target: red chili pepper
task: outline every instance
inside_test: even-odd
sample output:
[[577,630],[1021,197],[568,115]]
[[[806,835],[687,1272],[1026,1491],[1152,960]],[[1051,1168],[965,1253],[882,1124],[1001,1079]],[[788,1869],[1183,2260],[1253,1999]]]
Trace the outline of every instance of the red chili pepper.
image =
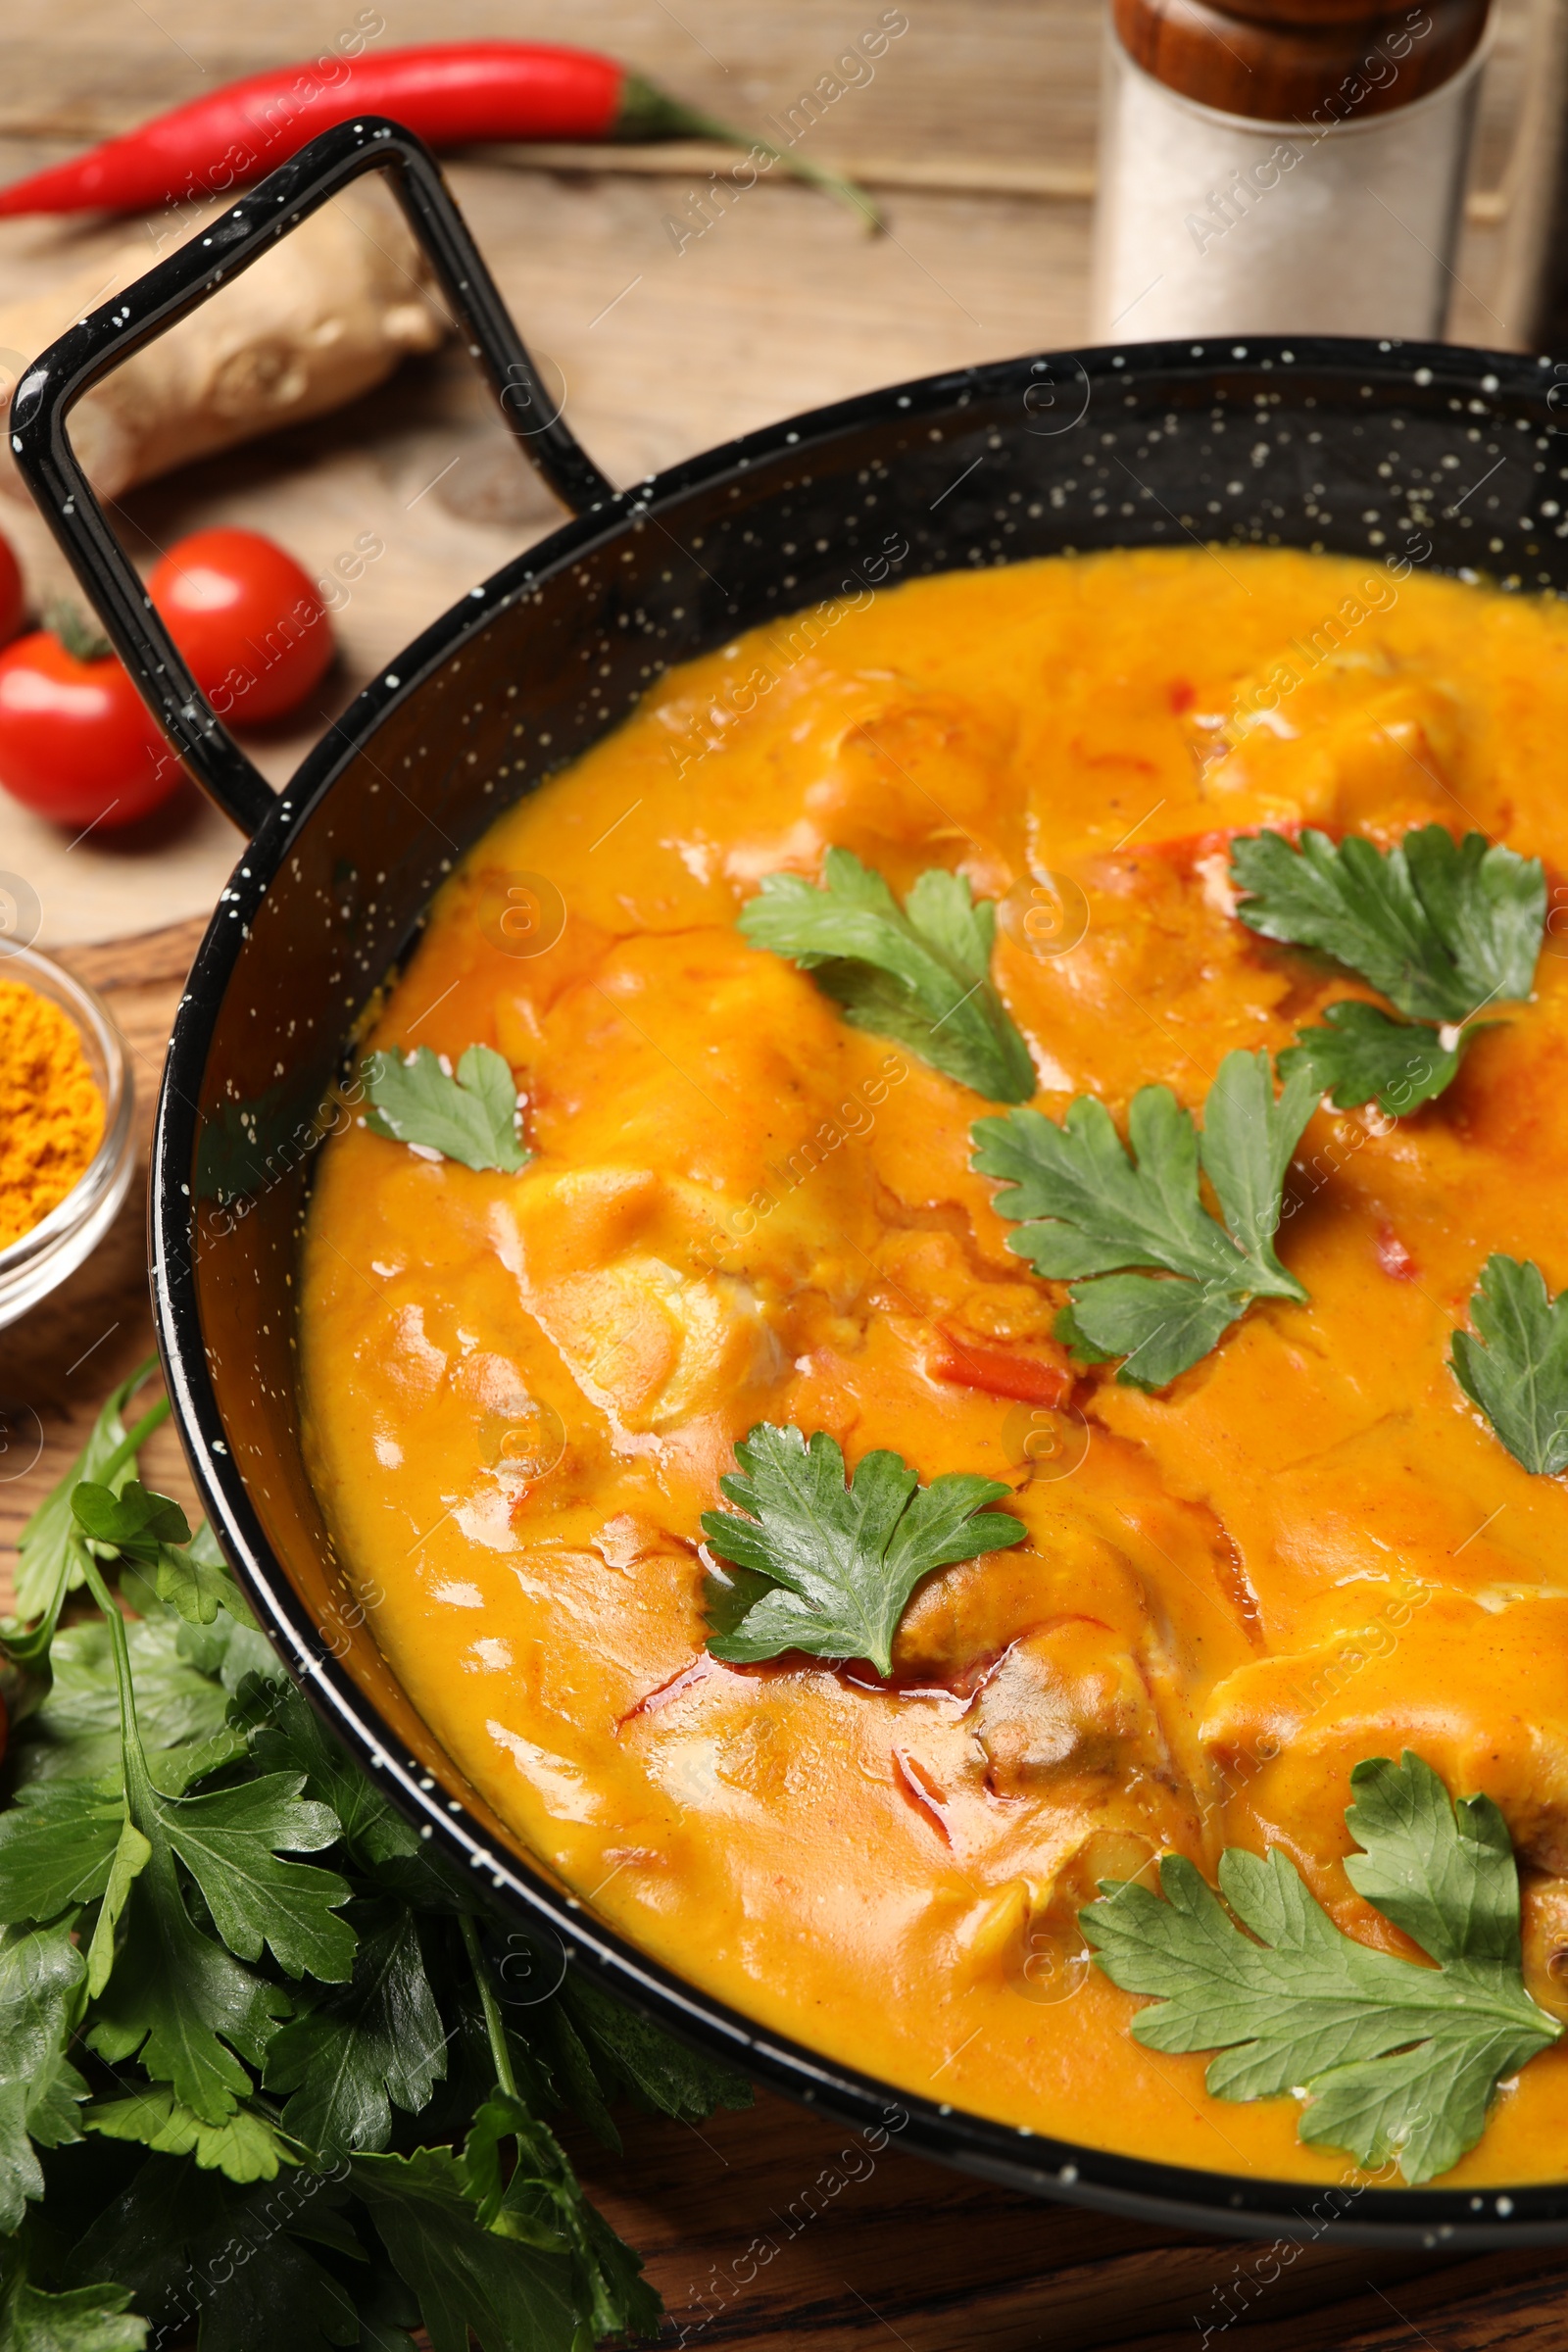
[[928,1361],[928,1373],[939,1381],[1055,1409],[1065,1403],[1073,1388],[1073,1373],[1062,1364],[1040,1355],[983,1346],[964,1336],[960,1343],[950,1333],[944,1333],[945,1348]]
[[746,147],[784,163],[788,170],[846,197],[875,223],[874,208],[852,184],[684,105],[608,57],[566,47],[498,40],[421,45],[354,58],[334,57],[269,70],[226,85],[67,162],[34,173],[0,191],[0,216],[86,210],[140,211],[173,200],[199,200],[253,183],[322,130],[359,114],[388,115],[438,148],[493,142],[644,140],[699,136]]

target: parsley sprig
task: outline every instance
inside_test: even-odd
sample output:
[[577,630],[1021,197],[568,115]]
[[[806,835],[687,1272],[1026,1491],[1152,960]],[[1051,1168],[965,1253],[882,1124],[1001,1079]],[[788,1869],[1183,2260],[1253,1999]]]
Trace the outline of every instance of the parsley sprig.
[[1448,2171],[1481,2136],[1497,2083],[1561,2037],[1563,2028],[1529,1997],[1522,1976],[1517,1871],[1505,1822],[1485,1794],[1451,1801],[1438,1774],[1408,1750],[1400,1763],[1371,1758],[1353,1769],[1347,1820],[1359,1851],[1345,1863],[1351,1886],[1437,1963],[1432,1969],[1367,1947],[1336,1928],[1279,1845],[1265,1858],[1232,1847],[1220,1859],[1218,1897],[1189,1860],[1166,1854],[1159,1868],[1163,1901],[1134,1882],[1104,1883],[1102,1897],[1078,1915],[1102,1970],[1123,1989],[1158,1998],[1131,2021],[1134,2038],[1160,2052],[1219,2051],[1205,2077],[1212,2095],[1242,2101],[1293,2093],[1305,2099],[1298,2130],[1307,2144],[1340,2147],[1370,2170],[1396,2157],[1412,2185]]
[[1030,1054],[989,975],[997,913],[992,901],[973,901],[966,879],[941,868],[926,869],[912,885],[901,909],[886,880],[842,847],[827,850],[820,888],[792,873],[770,873],[739,915],[739,928],[751,944],[788,957],[812,975],[852,1023],[901,1043],[940,1071],[993,1101],[1023,1103],[1036,1092],[1037,1081]]
[[1400,1112],[1436,1097],[1450,1083],[1478,1030],[1477,1015],[1494,1002],[1530,997],[1546,912],[1544,867],[1474,831],[1459,842],[1436,823],[1412,831],[1387,853],[1355,835],[1336,844],[1322,831],[1304,830],[1298,849],[1269,829],[1233,843],[1231,875],[1244,896],[1236,910],[1241,920],[1264,937],[1316,950],[1359,975],[1407,1017],[1403,1023],[1359,1001],[1340,1001],[1325,1009],[1325,1026],[1304,1029],[1280,1065],[1310,1069],[1318,1088],[1343,1109],[1374,1100],[1387,1111]]
[[[1318,1096],[1310,1072],[1293,1070],[1276,1100],[1268,1055],[1236,1051],[1225,1058],[1205,1101],[1202,1133],[1165,1086],[1144,1087],[1132,1098],[1125,1148],[1103,1103],[1094,1097],[1075,1098],[1060,1125],[1032,1108],[977,1121],[971,1129],[976,1171],[1005,1180],[994,1202],[1001,1216],[1021,1222],[1006,1244],[1045,1276],[1073,1285],[1055,1331],[1084,1362],[1123,1357],[1118,1380],[1153,1391],[1203,1358],[1255,1298],[1273,1297],[1303,1302],[1308,1294],[1278,1258],[1272,1241],[1282,1218],[1285,1173]],[[1200,1170],[1212,1186],[1224,1222],[1205,1208],[1200,1189]]]
[[44,1668],[66,1599],[84,1583],[87,1552],[83,1530],[74,1515],[72,1500],[76,1485],[84,1480],[103,1485],[114,1495],[131,1479],[139,1446],[170,1417],[168,1399],[158,1396],[127,1433],[123,1417],[129,1401],[157,1375],[157,1358],[152,1356],[110,1393],[71,1469],[33,1512],[19,1534],[15,1620],[2,1630],[6,1647],[15,1664],[28,1671]]
[[[111,1397],[68,1484],[30,1523],[35,1622],[8,1625],[2,1644],[28,1669],[8,1763],[15,1793],[0,1809],[0,2342],[23,2352],[141,2352],[150,2331],[198,2331],[202,2352],[316,2352],[355,2341],[394,2352],[422,2325],[436,2352],[466,2352],[470,2329],[486,2352],[570,2352],[609,2333],[653,2334],[660,2311],[632,2254],[595,2214],[546,2118],[567,2098],[600,2136],[618,2146],[611,2102],[626,2096],[689,2121],[750,2097],[745,2085],[569,1975],[553,1994],[505,2013],[495,1994],[498,1948],[514,1972],[527,1951],[391,1807],[287,1683],[211,1540],[134,1478],[137,1446],[160,1410],[124,1432],[122,1415],[151,1365]],[[76,1579],[94,1612],[61,1628],[60,1599]]]
[[463,1054],[452,1073],[432,1050],[421,1046],[406,1057],[390,1052],[372,1053],[365,1061],[363,1072],[366,1094],[372,1106],[365,1122],[371,1132],[458,1161],[475,1170],[518,1171],[531,1155],[519,1136],[519,1101],[510,1067],[502,1055],[487,1046],[472,1045]]
[[1554,1476],[1568,1468],[1568,1291],[1549,1298],[1544,1275],[1536,1264],[1494,1253],[1488,1261],[1469,1309],[1476,1336],[1457,1330],[1451,1340],[1450,1365],[1461,1386],[1486,1416],[1506,1448],[1533,1474]]
[[879,1449],[863,1455],[848,1484],[842,1447],[828,1433],[817,1431],[808,1440],[796,1426],[759,1423],[734,1449],[742,1470],[720,1480],[721,1491],[738,1512],[708,1511],[701,1522],[710,1550],[735,1569],[732,1579],[709,1581],[710,1652],[730,1663],[756,1662],[795,1648],[821,1658],[866,1659],[887,1675],[896,1628],[917,1582],[935,1568],[1018,1543],[1028,1532],[1018,1520],[986,1507],[1011,1494],[1004,1483],[970,1474],[947,1473],[925,1487],[898,1453]]

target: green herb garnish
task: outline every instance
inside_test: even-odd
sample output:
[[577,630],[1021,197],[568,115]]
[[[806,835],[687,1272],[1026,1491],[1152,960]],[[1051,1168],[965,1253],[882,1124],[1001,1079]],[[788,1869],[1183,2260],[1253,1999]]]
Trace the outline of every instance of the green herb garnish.
[[[128,1434],[122,1416],[129,1399],[157,1374],[158,1360],[153,1355],[111,1392],[69,1474],[53,1489],[24,1526],[19,1537],[15,1619],[5,1630],[6,1646],[19,1663],[31,1667],[45,1658],[67,1595],[80,1587],[85,1575],[86,1549],[82,1530],[71,1506],[75,1485],[82,1480],[104,1483],[116,1494],[132,1476],[137,1448],[169,1416],[168,1400],[160,1396]],[[20,1626],[34,1620],[30,1634],[22,1635]]]
[[[1032,1108],[975,1122],[975,1170],[1007,1181],[994,1201],[1000,1215],[1022,1223],[1006,1245],[1045,1275],[1073,1285],[1055,1331],[1084,1361],[1123,1359],[1119,1381],[1158,1390],[1206,1355],[1256,1297],[1306,1300],[1305,1289],[1280,1262],[1271,1241],[1282,1218],[1284,1176],[1317,1098],[1310,1072],[1294,1070],[1276,1101],[1268,1055],[1238,1051],[1226,1057],[1205,1102],[1202,1135],[1167,1087],[1143,1087],[1128,1107],[1129,1153],[1098,1098],[1077,1097],[1060,1125]],[[1200,1167],[1214,1188],[1224,1223],[1204,1208],[1200,1193]],[[1118,1269],[1158,1268],[1169,1279]]]
[[373,1106],[365,1122],[372,1133],[458,1160],[474,1170],[518,1171],[532,1155],[520,1141],[518,1098],[510,1067],[502,1055],[489,1047],[473,1045],[465,1052],[451,1074],[431,1048],[419,1047],[408,1058],[386,1051],[369,1054],[364,1065],[365,1092]]
[[1290,1055],[1313,1073],[1341,1109],[1374,1100],[1396,1113],[1434,1098],[1450,1082],[1476,1033],[1476,1014],[1497,999],[1522,1001],[1530,996],[1546,914],[1544,867],[1473,831],[1458,844],[1443,826],[1416,828],[1388,853],[1353,835],[1337,845],[1321,831],[1304,830],[1298,851],[1275,830],[1237,839],[1232,848],[1231,876],[1246,896],[1236,908],[1240,919],[1262,936],[1318,951],[1357,973],[1408,1018],[1399,1023],[1376,1007],[1344,1001],[1325,1008],[1330,1027],[1303,1030]]
[[808,1442],[796,1426],[759,1423],[734,1449],[742,1471],[720,1480],[721,1492],[747,1517],[710,1510],[701,1522],[710,1549],[738,1571],[732,1582],[710,1581],[710,1654],[730,1662],[755,1662],[794,1648],[821,1658],[866,1659],[887,1675],[895,1631],[915,1585],[933,1569],[1017,1543],[1028,1533],[1018,1520],[986,1507],[1011,1494],[1004,1483],[969,1474],[946,1473],[921,1489],[916,1473],[891,1450],[864,1454],[847,1486],[843,1449],[828,1433],[814,1432]]
[[[162,1411],[114,1438],[130,1383],[112,1399],[90,1466],[34,1515],[52,1549],[35,1625],[6,1628],[2,1647],[28,1660],[42,1697],[14,1729],[0,1821],[0,2343],[22,2352],[140,2352],[150,2334],[273,2352],[360,2341],[397,2352],[423,2326],[436,2352],[465,2352],[471,2328],[492,2352],[574,2352],[589,2340],[658,2332],[659,2305],[636,2260],[589,2204],[544,2115],[566,2100],[613,2146],[612,2101],[626,2095],[691,2122],[750,2094],[729,2070],[687,2053],[488,1916],[467,1876],[451,1870],[317,1721],[255,1627],[206,1530],[189,1539],[179,1507],[134,1481],[136,1447]],[[60,1630],[58,1592],[74,1572],[97,1612]],[[496,1976],[528,2002],[502,2015]],[[110,1579],[139,1616],[122,1617]]]
[[281,2165],[298,2162],[267,2119],[249,2110],[237,2110],[219,2125],[209,2124],[176,2098],[172,2088],[164,2084],[86,2106],[79,2119],[85,2128],[108,2138],[133,2142],[159,2153],[193,2156],[198,2168],[220,2173],[237,2183],[275,2178]]
[[386,2146],[392,2132],[392,2106],[414,2115],[429,2103],[444,2070],[444,2034],[420,1947],[416,1918],[405,1906],[386,1897],[362,1897],[348,1916],[358,1938],[350,1984],[314,1996],[279,2031],[268,2048],[265,2080],[269,2090],[291,2095],[281,2117],[287,2130],[314,2147],[334,2151]]
[[1345,1816],[1360,1851],[1344,1865],[1352,1886],[1438,1963],[1431,1969],[1372,1949],[1339,1931],[1279,1845],[1265,1858],[1229,1848],[1218,1865],[1220,1899],[1186,1858],[1166,1854],[1159,1868],[1164,1900],[1132,1882],[1108,1883],[1078,1918],[1103,1971],[1123,1989],[1160,1998],[1132,2021],[1134,2038],[1160,2052],[1220,2051],[1205,2075],[1210,2094],[1239,2101],[1296,2093],[1305,2101],[1298,2128],[1303,2142],[1342,2148],[1370,2170],[1395,2157],[1411,2184],[1446,2172],[1480,2138],[1497,2083],[1561,2037],[1563,2028],[1528,1995],[1522,1976],[1517,1871],[1503,1815],[1485,1794],[1451,1802],[1442,1780],[1409,1750],[1398,1764],[1371,1758],[1351,1772],[1356,1798]]
[[1444,1043],[1445,1032],[1427,1025],[1397,1022],[1362,1000],[1341,1000],[1324,1007],[1324,1024],[1298,1031],[1296,1044],[1279,1054],[1278,1065],[1283,1078],[1299,1068],[1309,1074],[1316,1094],[1327,1097],[1342,1110],[1375,1101],[1385,1113],[1396,1116],[1438,1097],[1451,1083],[1471,1043],[1493,1023],[1472,1023],[1452,1034],[1452,1044]]
[[1457,1330],[1451,1341],[1450,1364],[1463,1390],[1484,1412],[1503,1445],[1533,1474],[1555,1476],[1568,1467],[1568,1291],[1550,1299],[1543,1273],[1536,1264],[1494,1253],[1488,1261],[1469,1308],[1477,1337]]
[[0,2256],[0,2342],[11,2352],[141,2352],[147,2341],[147,2322],[127,2310],[131,2290],[105,2284],[77,2285],[58,2295],[42,2291],[28,2282],[25,2248],[18,2245],[8,2263]]
[[[615,2314],[607,2324],[596,2310],[590,2327],[578,2331],[572,2276],[557,2199],[537,2193],[530,2213],[524,2191],[535,2184],[524,2175],[515,2208],[486,2198],[497,2132],[533,2124],[525,2110],[494,2101],[479,2109],[463,2155],[450,2148],[423,2148],[410,2155],[380,2154],[355,2159],[351,2178],[391,2258],[415,2291],[434,2352],[466,2352],[470,2328],[488,2352],[570,2352],[627,2325],[623,2302],[584,2230],[590,2310],[600,2302]],[[640,2285],[633,2299],[632,2325],[643,2333],[657,2299]],[[565,2166],[552,2135],[547,2133],[558,2169]],[[530,2132],[520,2132],[523,2164]]]
[[117,1494],[101,1484],[79,1480],[72,1494],[73,1511],[79,1527],[98,1547],[116,1550],[122,1561],[151,1574],[157,1594],[189,1622],[211,1625],[221,1606],[245,1625],[255,1624],[251,1612],[224,1560],[205,1530],[194,1540],[180,1505],[129,1479]]
[[1267,831],[1234,841],[1232,876],[1247,896],[1236,911],[1249,927],[1278,941],[1312,947],[1358,973],[1410,1019],[1458,1025],[1494,998],[1525,999],[1531,991],[1545,916],[1544,868],[1474,831],[1457,844],[1446,829],[1435,824],[1414,830],[1390,852],[1352,835],[1337,845],[1327,835],[1308,828],[1296,851],[1279,832]]
[[1029,1051],[989,976],[997,914],[992,901],[973,901],[966,879],[937,867],[919,875],[901,909],[887,882],[844,848],[826,851],[822,887],[790,873],[770,873],[739,915],[739,928],[752,945],[785,956],[809,972],[854,1024],[899,1042],[945,1074],[993,1101],[1027,1102],[1038,1085]]

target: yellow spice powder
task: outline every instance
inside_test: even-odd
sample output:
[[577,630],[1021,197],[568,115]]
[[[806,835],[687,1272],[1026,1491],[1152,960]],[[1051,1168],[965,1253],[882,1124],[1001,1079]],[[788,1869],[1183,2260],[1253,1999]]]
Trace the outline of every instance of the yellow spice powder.
[[25,984],[0,977],[0,1249],[7,1247],[34,1228],[65,1198],[89,1165],[103,1134],[105,1109],[102,1096],[91,1075],[77,1031],[66,1012]]

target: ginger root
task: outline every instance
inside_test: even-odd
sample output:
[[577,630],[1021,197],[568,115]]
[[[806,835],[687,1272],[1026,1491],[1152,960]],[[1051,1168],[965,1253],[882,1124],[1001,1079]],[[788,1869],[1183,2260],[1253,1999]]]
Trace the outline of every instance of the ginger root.
[[[426,265],[395,206],[378,188],[356,187],[307,219],[282,244],[88,392],[71,413],[70,436],[95,491],[112,498],[175,466],[342,406],[386,378],[406,354],[432,350],[447,332]],[[38,296],[0,309],[0,368],[7,397],[26,365],[73,323],[142,275],[157,257],[145,242],[124,246],[93,269]],[[7,450],[0,467],[0,490],[23,502],[28,497]]]

